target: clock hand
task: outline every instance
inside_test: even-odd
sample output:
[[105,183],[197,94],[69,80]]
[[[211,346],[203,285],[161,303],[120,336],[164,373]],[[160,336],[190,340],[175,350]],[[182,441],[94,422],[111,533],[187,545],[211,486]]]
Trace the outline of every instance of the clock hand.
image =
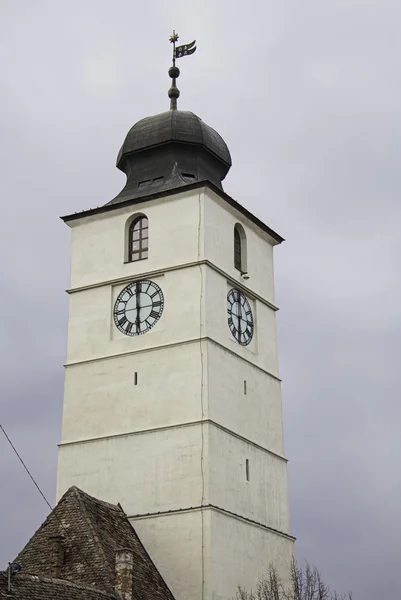
[[238,314],[238,331],[239,335],[238,336],[239,342],[241,338],[241,307],[240,302],[237,302]]
[[[153,304],[151,302],[150,304],[146,304],[144,305],[140,304],[140,310],[148,308],[153,306]],[[134,307],[126,309],[125,312],[128,313],[134,311],[136,312],[136,306],[134,306]]]
[[140,322],[139,318],[140,306],[140,299],[139,286],[137,281],[136,284],[136,321],[135,319],[136,325],[136,329],[137,333],[139,332]]

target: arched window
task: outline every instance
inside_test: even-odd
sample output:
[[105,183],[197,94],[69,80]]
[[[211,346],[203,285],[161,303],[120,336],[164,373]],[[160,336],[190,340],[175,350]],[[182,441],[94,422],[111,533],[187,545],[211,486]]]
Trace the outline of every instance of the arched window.
[[138,218],[134,219],[129,228],[128,243],[128,261],[132,262],[148,258],[148,220],[146,216],[139,216]]
[[234,267],[242,273],[245,273],[247,270],[247,260],[246,237],[245,232],[242,226],[237,223],[234,228]]

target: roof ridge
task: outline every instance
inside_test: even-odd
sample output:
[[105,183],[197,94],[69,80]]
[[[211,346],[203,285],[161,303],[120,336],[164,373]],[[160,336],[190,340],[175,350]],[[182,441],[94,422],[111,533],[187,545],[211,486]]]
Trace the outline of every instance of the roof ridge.
[[88,499],[92,502],[106,507],[109,509],[112,509],[119,513],[119,510],[118,505],[110,503],[95,497],[82,490],[82,489],[76,486],[72,486],[66,491],[72,491],[79,495],[79,496],[84,497]]
[[66,491],[60,499],[58,503],[53,507],[39,527],[32,535],[22,549],[16,556],[17,559],[20,555],[30,543],[36,535],[38,535],[41,531],[45,529],[49,522],[51,522],[52,518],[55,518],[62,526],[64,532],[64,528],[57,515],[57,513],[59,510],[59,506],[66,501],[68,497],[72,496],[73,489],[76,486],[72,486]]
[[[100,543],[94,526],[90,518],[90,515],[86,508],[85,504],[80,494],[81,490],[75,487],[74,492],[77,499],[81,509],[83,513],[84,521],[86,522],[88,531],[90,536],[93,540],[104,567],[106,568],[110,581],[111,586],[114,579],[114,574],[112,572]],[[93,498],[92,497],[88,495],[89,498]]]
[[172,138],[174,140],[176,140],[175,130],[175,126],[177,121],[177,117],[176,116],[177,110],[170,110],[169,113],[169,119],[172,132],[173,133]]

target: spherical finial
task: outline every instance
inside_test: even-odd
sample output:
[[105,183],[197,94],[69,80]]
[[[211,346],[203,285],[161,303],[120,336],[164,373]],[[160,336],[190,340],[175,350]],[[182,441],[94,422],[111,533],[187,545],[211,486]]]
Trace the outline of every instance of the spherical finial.
[[172,86],[169,90],[168,93],[168,95],[170,99],[174,98],[176,99],[180,96],[180,92],[177,87]]
[[177,100],[180,95],[180,91],[178,89],[176,85],[176,80],[180,73],[179,68],[174,65],[170,67],[168,73],[172,80],[172,84],[168,92],[168,95],[170,99],[170,110],[177,110]]
[[170,77],[170,78],[175,79],[179,77],[180,73],[180,71],[178,67],[176,66],[172,66],[171,68],[170,66],[168,73]]

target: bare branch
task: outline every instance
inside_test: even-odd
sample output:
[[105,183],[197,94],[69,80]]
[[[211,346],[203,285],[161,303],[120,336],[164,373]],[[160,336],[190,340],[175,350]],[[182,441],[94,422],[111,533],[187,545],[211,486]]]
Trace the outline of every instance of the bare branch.
[[288,588],[284,586],[283,581],[277,569],[271,564],[264,578],[257,583],[255,590],[248,591],[239,586],[237,591],[236,600],[352,600],[352,592],[345,595],[340,595],[335,591],[330,590],[329,586],[323,581],[322,574],[316,567],[312,566],[306,561],[303,568],[298,565],[294,559],[291,564],[289,570],[289,583]]

